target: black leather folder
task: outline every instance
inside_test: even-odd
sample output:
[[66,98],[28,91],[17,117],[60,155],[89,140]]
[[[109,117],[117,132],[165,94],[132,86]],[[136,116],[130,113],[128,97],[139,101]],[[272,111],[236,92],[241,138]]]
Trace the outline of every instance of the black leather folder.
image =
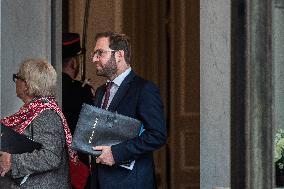
[[24,135],[18,133],[12,129],[2,124],[1,125],[1,138],[0,136],[1,142],[1,146],[0,151],[7,152],[11,154],[19,154],[23,153],[30,152],[34,151],[36,149],[40,149],[42,145],[41,144],[30,139]]
[[141,128],[141,121],[119,114],[115,113],[99,108],[87,104],[83,104],[76,127],[73,138],[72,143],[72,147],[74,150],[89,154],[95,156],[99,156],[101,153],[101,151],[96,151],[91,148],[94,146],[109,146],[120,143],[127,140],[137,137],[139,135]]

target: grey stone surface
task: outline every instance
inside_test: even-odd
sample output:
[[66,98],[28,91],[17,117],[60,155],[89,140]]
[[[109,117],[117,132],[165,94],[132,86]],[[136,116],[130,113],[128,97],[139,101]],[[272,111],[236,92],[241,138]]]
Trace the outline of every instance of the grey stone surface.
[[272,21],[272,1],[250,0],[234,0],[232,3],[232,19],[231,64],[232,69],[231,92],[231,121],[231,165],[232,169],[231,174],[231,189],[264,189],[273,188],[273,168],[272,164],[273,158],[272,144],[273,136],[273,123],[272,116],[273,112],[272,99],[273,89],[272,58],[271,33],[272,29],[271,25]]
[[[283,54],[284,46],[284,6],[279,6],[279,4],[276,4],[275,8],[273,10],[273,55],[274,77],[274,93],[273,97],[274,97],[273,103],[274,107],[274,116],[276,130],[278,128],[284,129],[284,52]],[[282,0],[282,5],[284,5],[284,1]]]
[[15,85],[12,80],[12,74],[17,72],[21,61],[27,58],[44,58],[50,61],[51,59],[51,0],[1,0],[1,73],[1,105],[0,103],[1,111],[1,117],[6,116],[18,110],[22,103],[16,96],[15,91]]
[[200,106],[201,112],[200,158],[200,189],[212,189],[213,187],[220,186],[226,187],[230,186],[230,8],[230,1],[224,0],[218,0],[214,1],[206,0],[201,0],[200,3],[200,45],[201,80],[200,84],[201,96],[201,102]]
[[[275,73],[274,82],[274,91],[275,121],[275,125],[276,127],[284,129],[284,52],[283,54],[284,46],[284,8],[275,7],[273,13],[273,49],[274,75]],[[283,3],[284,5],[284,1],[282,1]]]
[[[62,71],[62,0],[57,0],[55,1],[51,1],[51,63],[55,68],[57,72],[57,73],[61,73]],[[57,101],[60,106],[61,106],[62,102],[62,74],[57,74],[58,78],[56,96]]]

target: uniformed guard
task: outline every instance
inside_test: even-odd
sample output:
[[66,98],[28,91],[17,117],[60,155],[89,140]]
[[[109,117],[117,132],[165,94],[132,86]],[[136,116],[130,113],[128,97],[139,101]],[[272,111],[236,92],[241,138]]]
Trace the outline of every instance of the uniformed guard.
[[[80,57],[82,53],[80,42],[80,38],[79,34],[75,33],[63,33],[62,40],[63,40],[62,49],[62,105],[62,110],[64,114],[70,129],[72,136],[75,130],[77,121],[80,113],[81,108],[83,103],[85,103],[93,105],[93,97],[92,90],[91,86],[80,81],[76,80],[78,74],[80,69]],[[83,153],[77,152],[81,165],[73,169],[70,166],[72,185],[72,189],[81,188],[85,188],[89,172],[89,156]]]
[[79,59],[82,53],[80,45],[80,38],[79,34],[75,33],[63,33],[63,41],[62,52],[63,56],[62,65],[62,106],[63,112],[66,118],[70,128],[72,135],[73,135],[76,125],[79,114],[83,103],[93,104],[93,99],[92,90],[91,86],[75,79],[79,73],[80,63]]

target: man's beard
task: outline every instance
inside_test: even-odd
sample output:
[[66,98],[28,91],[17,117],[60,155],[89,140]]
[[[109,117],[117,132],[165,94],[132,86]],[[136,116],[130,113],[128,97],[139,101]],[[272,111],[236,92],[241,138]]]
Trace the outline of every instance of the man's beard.
[[113,53],[110,58],[101,70],[97,70],[97,72],[96,72],[98,76],[102,76],[105,77],[110,78],[114,75],[115,75],[117,71],[117,67],[115,57]]

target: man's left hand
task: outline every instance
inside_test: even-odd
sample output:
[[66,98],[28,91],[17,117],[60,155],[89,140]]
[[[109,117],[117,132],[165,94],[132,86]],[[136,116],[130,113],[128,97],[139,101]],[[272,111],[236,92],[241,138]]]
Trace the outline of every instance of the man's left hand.
[[0,152],[0,173],[2,177],[4,177],[6,173],[10,171],[11,169],[11,154],[4,152]]
[[102,154],[98,157],[96,159],[96,163],[99,163],[104,164],[110,166],[114,165],[115,163],[112,153],[111,148],[110,146],[97,146],[92,148],[95,150],[101,150],[102,152]]

